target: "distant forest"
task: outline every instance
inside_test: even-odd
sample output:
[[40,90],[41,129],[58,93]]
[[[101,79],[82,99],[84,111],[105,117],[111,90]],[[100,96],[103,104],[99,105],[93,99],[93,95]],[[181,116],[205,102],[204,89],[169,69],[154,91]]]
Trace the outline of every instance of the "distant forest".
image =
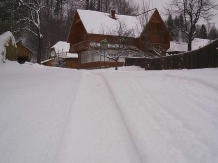
[[[172,15],[169,15],[165,23],[173,39],[173,40],[178,41],[185,41],[186,37],[184,33],[180,32],[179,33],[179,29],[184,28],[184,22],[183,17],[182,15],[178,16],[177,16],[173,18]],[[214,40],[218,38],[218,32],[217,28],[216,28],[214,23],[212,24],[208,24],[196,25],[195,38],[207,39]]]

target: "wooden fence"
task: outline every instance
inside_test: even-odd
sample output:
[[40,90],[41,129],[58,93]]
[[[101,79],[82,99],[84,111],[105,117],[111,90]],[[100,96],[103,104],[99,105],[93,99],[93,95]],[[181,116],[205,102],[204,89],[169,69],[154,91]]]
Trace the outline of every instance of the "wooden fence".
[[167,56],[158,58],[151,58],[153,59],[145,58],[126,58],[125,65],[126,66],[133,66],[131,65],[139,66],[143,68],[145,68],[145,70],[154,70],[175,69],[190,69],[209,68],[218,67],[218,51],[217,53],[216,49],[218,46],[218,39],[207,45],[199,49],[192,51],[184,53],[171,56]]

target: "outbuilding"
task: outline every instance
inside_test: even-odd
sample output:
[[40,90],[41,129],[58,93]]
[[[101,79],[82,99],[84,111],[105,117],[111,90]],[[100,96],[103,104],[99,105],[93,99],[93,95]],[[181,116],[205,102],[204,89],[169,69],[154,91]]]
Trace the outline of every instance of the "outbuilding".
[[16,43],[17,47],[17,61],[22,64],[23,63],[26,61],[30,61],[30,57],[33,52],[28,48],[24,45],[23,44],[21,39],[20,41]]

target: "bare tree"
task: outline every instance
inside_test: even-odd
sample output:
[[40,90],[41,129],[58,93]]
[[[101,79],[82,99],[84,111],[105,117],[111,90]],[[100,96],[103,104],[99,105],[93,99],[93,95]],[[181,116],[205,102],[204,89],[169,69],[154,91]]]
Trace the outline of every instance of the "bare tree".
[[215,1],[217,0],[171,0],[167,8],[168,8],[167,11],[169,14],[169,9],[171,9],[173,14],[178,16],[181,14],[183,15],[184,21],[184,27],[182,27],[178,30],[181,30],[186,36],[186,41],[188,44],[188,51],[191,51],[192,49],[192,42],[195,37],[196,29],[196,25],[199,20],[201,17],[207,20],[211,19],[214,15],[214,14],[213,10],[218,9],[218,3]]
[[41,64],[41,56],[42,40],[43,36],[41,32],[41,19],[40,15],[44,7],[44,5],[41,0],[27,1],[19,0],[19,8],[17,9],[22,9],[20,10],[25,11],[25,14],[21,16],[24,17],[18,21],[20,22],[18,23],[27,23],[27,24],[24,28],[36,36],[37,36],[38,40],[38,46],[37,59],[37,63]]
[[[93,39],[91,42],[91,46],[88,47],[88,52],[91,54],[100,55],[98,56],[109,58],[107,59],[112,60],[116,63],[115,66],[115,70],[118,70],[118,63],[120,58],[123,57],[125,57],[124,58],[129,56],[136,55],[141,52],[137,47],[133,46],[133,41],[135,41],[131,38],[134,36],[134,29],[129,29],[124,22],[118,20],[118,23],[115,29],[111,30],[108,34],[107,32],[106,35],[110,35],[110,40],[106,40],[109,42],[108,45],[110,50],[105,50],[107,51],[105,55],[104,51],[100,48],[100,44],[96,42]],[[103,28],[102,30],[102,35],[106,34],[105,33],[105,31]]]

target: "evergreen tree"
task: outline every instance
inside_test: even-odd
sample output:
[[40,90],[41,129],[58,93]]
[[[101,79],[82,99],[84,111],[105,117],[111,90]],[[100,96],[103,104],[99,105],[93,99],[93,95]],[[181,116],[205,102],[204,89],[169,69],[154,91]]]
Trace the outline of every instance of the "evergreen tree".
[[200,33],[200,37],[198,38],[207,39],[207,33],[206,26],[204,24],[201,26]]
[[180,21],[178,17],[176,16],[174,20],[174,22],[175,28],[180,29]]
[[196,25],[195,30],[196,28],[196,35],[195,33],[196,38],[200,38],[201,30],[201,26],[200,25]]
[[55,13],[57,16],[58,19],[60,17],[62,20],[63,14],[63,7],[66,2],[66,0],[56,0],[55,5]]
[[182,28],[184,28],[184,19],[182,14],[180,14],[179,19],[179,26],[180,30]]
[[213,40],[218,39],[218,30],[214,27],[212,27],[209,32],[208,37],[208,39]]
[[10,30],[11,32],[14,28],[13,24],[18,18],[18,17],[15,13],[15,9],[17,5],[17,2],[16,1],[8,0],[0,0],[0,9],[1,7],[0,12],[0,34],[4,33],[5,32]]
[[173,39],[175,37],[174,28],[174,23],[171,15],[169,15],[167,21],[167,27],[170,34]]

